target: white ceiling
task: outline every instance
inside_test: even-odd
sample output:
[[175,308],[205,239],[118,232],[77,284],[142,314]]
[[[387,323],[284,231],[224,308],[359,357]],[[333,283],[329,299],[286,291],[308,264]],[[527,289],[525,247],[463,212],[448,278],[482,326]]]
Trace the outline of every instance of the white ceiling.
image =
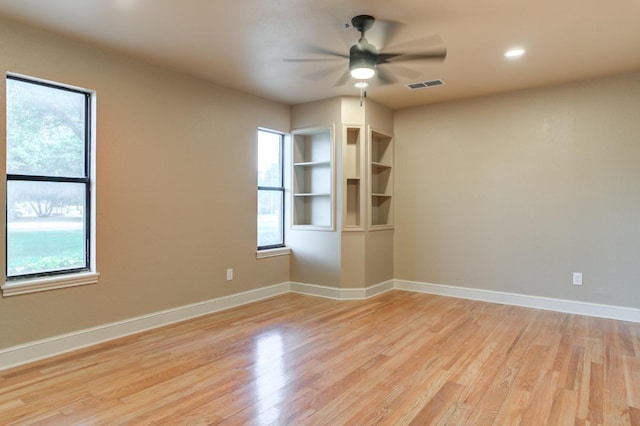
[[[348,66],[348,61],[298,63],[284,62],[283,58],[311,58],[320,56],[309,53],[309,44],[347,54],[349,46],[358,40],[358,32],[345,26],[355,14],[370,14],[379,19],[403,24],[386,46],[377,46],[380,50],[397,45],[414,50],[426,50],[421,44],[408,42],[436,34],[441,36],[448,51],[444,63],[404,62],[416,75],[409,78],[397,74],[398,83],[389,85],[371,84],[368,97],[393,109],[542,85],[640,70],[640,0],[367,0],[0,0],[0,15],[53,30],[198,76],[219,84],[285,103],[294,104],[342,95],[359,95],[351,82],[341,87],[333,86]],[[442,78],[444,86],[410,91],[406,83]],[[525,47],[527,54],[515,61],[503,58],[504,50],[514,46]],[[366,36],[375,45],[382,26],[379,22]],[[313,73],[327,74],[318,79]]]

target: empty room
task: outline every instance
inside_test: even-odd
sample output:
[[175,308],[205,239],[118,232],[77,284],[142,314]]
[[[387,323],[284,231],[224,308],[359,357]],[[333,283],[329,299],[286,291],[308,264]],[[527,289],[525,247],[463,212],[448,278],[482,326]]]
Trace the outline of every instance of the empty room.
[[0,123],[4,171],[4,281],[0,283],[0,424],[428,425],[640,425],[640,34],[638,2],[559,2],[328,1],[0,0]]

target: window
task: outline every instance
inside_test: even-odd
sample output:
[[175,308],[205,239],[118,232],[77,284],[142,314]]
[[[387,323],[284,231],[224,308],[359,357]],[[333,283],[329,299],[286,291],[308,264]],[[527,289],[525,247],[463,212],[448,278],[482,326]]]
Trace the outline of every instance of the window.
[[283,175],[283,135],[265,130],[258,130],[258,180],[257,245],[259,250],[284,247],[284,198]]
[[7,173],[6,210],[6,283],[3,290],[22,280],[91,271],[92,267],[91,249],[92,245],[91,144],[91,93],[84,91],[15,76],[7,76],[6,83],[6,168]]

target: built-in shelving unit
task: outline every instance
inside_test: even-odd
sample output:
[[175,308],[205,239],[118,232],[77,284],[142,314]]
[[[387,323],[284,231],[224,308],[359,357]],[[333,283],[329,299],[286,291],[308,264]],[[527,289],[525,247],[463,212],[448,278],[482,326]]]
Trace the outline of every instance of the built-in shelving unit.
[[388,229],[393,227],[393,140],[391,136],[384,134],[369,128],[369,151],[370,155],[369,180],[369,187],[370,203],[369,210],[370,226],[372,230],[379,229]]
[[309,229],[333,229],[333,141],[333,133],[330,127],[303,129],[292,132],[293,136],[292,146],[293,150],[293,213],[292,218],[294,227],[305,227]]
[[343,167],[344,186],[343,221],[343,229],[346,231],[359,231],[363,230],[363,211],[362,194],[364,183],[362,172],[362,168],[364,150],[362,144],[362,128],[359,126],[345,126],[344,136]]

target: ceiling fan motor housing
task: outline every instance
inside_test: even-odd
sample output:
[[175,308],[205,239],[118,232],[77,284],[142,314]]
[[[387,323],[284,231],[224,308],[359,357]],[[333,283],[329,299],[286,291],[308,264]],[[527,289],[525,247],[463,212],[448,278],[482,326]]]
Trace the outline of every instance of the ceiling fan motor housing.
[[375,69],[377,62],[377,49],[363,37],[359,42],[350,48],[349,63],[349,69],[351,70],[359,68],[366,68]]

